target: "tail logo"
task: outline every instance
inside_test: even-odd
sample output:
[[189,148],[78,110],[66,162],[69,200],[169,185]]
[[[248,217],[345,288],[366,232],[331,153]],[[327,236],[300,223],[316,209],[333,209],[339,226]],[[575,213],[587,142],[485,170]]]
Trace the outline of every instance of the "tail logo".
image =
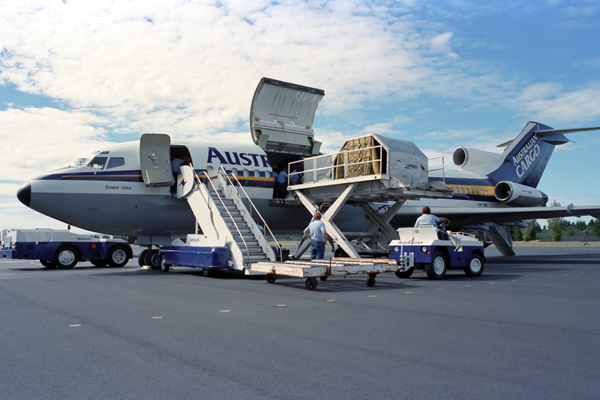
[[533,135],[531,139],[527,142],[513,158],[513,162],[517,176],[521,178],[529,168],[534,162],[539,155],[541,151],[539,144],[536,143],[538,139],[537,135]]

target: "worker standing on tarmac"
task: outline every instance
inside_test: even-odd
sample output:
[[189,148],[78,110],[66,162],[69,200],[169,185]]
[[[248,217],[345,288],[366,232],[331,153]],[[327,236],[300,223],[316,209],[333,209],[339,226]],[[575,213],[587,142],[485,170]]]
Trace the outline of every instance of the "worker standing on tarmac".
[[303,232],[305,235],[311,239],[311,260],[318,259],[324,259],[325,247],[327,240],[327,234],[326,229],[324,224],[321,220],[321,213],[317,211],[313,216],[313,220]]

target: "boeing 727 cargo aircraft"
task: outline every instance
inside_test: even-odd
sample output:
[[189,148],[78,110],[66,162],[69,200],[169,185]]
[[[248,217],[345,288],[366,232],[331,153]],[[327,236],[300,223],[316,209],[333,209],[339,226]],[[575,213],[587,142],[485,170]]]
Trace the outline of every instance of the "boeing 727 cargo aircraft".
[[[156,135],[144,135],[140,141],[113,145],[77,159],[65,167],[31,179],[19,189],[17,196],[24,205],[48,216],[80,228],[102,233],[127,236],[145,246],[170,244],[173,238],[181,238],[195,230],[195,218],[186,201],[173,196],[171,187],[176,181],[169,161],[174,158],[190,158],[196,173],[224,168],[238,178],[273,231],[299,233],[311,217],[304,208],[287,201],[273,201],[274,185],[272,171],[275,165],[282,166],[302,158],[319,154],[320,143],[314,140],[313,122],[317,107],[324,94],[323,90],[263,78],[255,92],[250,115],[252,136],[255,144],[226,143],[201,140],[155,142]],[[499,154],[459,147],[454,153],[453,161],[462,171],[444,177],[430,174],[430,180],[441,180],[454,191],[451,199],[427,200],[433,212],[451,219],[454,226],[484,232],[504,254],[513,254],[510,240],[503,228],[527,219],[588,215],[600,216],[600,206],[544,207],[549,198],[536,187],[555,146],[569,142],[563,134],[600,128],[556,130],[536,122],[528,122],[522,132]],[[336,219],[341,230],[361,231],[367,220],[356,213],[358,209],[346,205]],[[396,226],[412,226],[422,206],[421,202],[406,201],[391,223]]]

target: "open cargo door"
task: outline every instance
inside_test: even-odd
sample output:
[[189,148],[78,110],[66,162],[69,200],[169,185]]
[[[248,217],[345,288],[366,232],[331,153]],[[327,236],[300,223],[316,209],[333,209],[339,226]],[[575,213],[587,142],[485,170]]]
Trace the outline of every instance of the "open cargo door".
[[319,154],[321,143],[314,141],[314,134],[313,125],[315,113],[319,103],[325,94],[323,90],[275,80],[268,78],[262,78],[254,94],[250,114],[250,126],[253,139],[256,144],[268,152],[279,152],[306,156],[310,156]]
[[160,187],[171,186],[176,183],[171,170],[170,159],[170,137],[165,134],[143,134],[140,140],[140,166],[144,182],[148,186]]

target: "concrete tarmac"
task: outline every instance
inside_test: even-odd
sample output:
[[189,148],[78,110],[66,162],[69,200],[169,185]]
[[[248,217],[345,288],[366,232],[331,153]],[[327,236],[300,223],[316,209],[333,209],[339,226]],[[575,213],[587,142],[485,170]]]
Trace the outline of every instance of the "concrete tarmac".
[[431,281],[422,273],[403,281],[390,274],[378,275],[375,287],[366,287],[366,276],[331,277],[310,292],[302,279],[279,277],[275,284],[230,273],[204,278],[196,269],[178,268],[168,273],[140,270],[135,259],[122,269],[96,268],[85,262],[70,270],[47,270],[35,261],[0,261],[0,399],[463,399],[599,399],[600,393],[600,247],[519,248],[517,257],[502,257],[493,249],[488,249],[485,270],[480,278],[467,278],[462,271],[451,271],[445,280]]

